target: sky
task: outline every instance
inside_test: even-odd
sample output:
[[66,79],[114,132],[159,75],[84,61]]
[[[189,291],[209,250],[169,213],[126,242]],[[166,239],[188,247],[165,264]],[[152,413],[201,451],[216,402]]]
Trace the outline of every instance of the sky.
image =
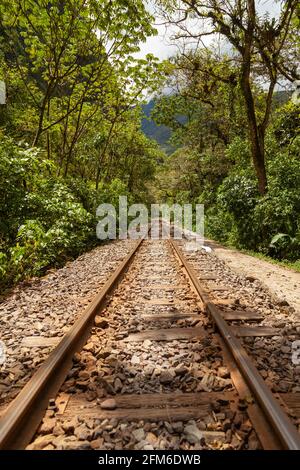
[[[140,44],[140,53],[138,53],[138,57],[145,57],[146,54],[151,53],[160,59],[166,59],[174,54],[176,50],[175,46],[168,44],[170,41],[168,33],[165,26],[159,25],[159,19],[155,17],[156,23],[154,25],[158,32],[158,35],[156,36],[149,37],[146,42]],[[144,0],[144,3],[149,12],[154,16],[155,14],[155,10],[154,6],[155,2],[151,0]]]
[[[158,35],[154,37],[149,37],[145,43],[141,43],[140,48],[141,49],[137,56],[143,58],[146,54],[151,53],[160,59],[166,59],[176,53],[177,49],[175,45],[171,45],[170,37],[171,33],[170,28],[166,29],[165,25],[159,25],[159,20],[157,17],[155,26],[158,31]],[[263,14],[268,12],[272,18],[273,16],[277,17],[280,10],[280,2],[273,0],[256,0],[256,7],[259,14]],[[144,2],[151,13],[154,14],[154,0],[145,0]]]

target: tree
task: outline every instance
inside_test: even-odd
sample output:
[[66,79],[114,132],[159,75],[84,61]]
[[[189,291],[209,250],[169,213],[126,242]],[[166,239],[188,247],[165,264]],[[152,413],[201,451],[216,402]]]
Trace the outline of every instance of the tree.
[[231,138],[237,134],[244,135],[245,121],[245,110],[240,95],[240,89],[237,78],[237,70],[230,57],[224,56],[220,58],[214,56],[214,51],[197,50],[181,53],[170,59],[172,67],[166,81],[167,87],[173,91],[167,95],[162,94],[156,102],[153,114],[154,119],[159,123],[170,127],[173,131],[172,139],[179,143],[199,150],[210,147],[212,150],[217,146],[222,144],[224,149],[230,142]]
[[[270,118],[274,90],[276,85],[281,77],[290,81],[295,80],[298,76],[295,64],[285,59],[292,54],[285,49],[291,46],[291,33],[298,0],[288,0],[281,3],[280,17],[270,19],[269,15],[259,16],[255,0],[237,0],[233,1],[221,0],[209,0],[204,3],[200,0],[182,0],[175,2],[168,0],[162,0],[157,2],[164,7],[164,15],[168,23],[174,24],[179,28],[179,32],[176,36],[177,39],[192,40],[203,43],[203,37],[219,35],[229,43],[232,49],[232,55],[235,59],[238,66],[238,77],[245,105],[251,145],[252,158],[258,181],[259,194],[265,194],[267,190],[267,181],[265,159],[265,137]],[[255,94],[255,73],[258,67],[266,89],[263,112],[258,112]],[[191,26],[190,18],[197,21],[196,27],[193,21]]]
[[[138,67],[141,76],[145,77],[145,68],[153,61],[152,57],[143,64],[131,55],[139,50],[139,42],[144,41],[148,35],[154,34],[155,30],[151,25],[151,17],[147,12],[141,0],[124,2],[106,0],[102,1],[72,0],[66,2],[59,0],[52,1],[44,0],[17,0],[13,2],[3,0],[0,9],[0,33],[6,61],[8,67],[14,67],[18,72],[32,99],[32,103],[39,114],[32,144],[38,145],[42,136],[56,126],[62,123],[67,126],[71,115],[77,115],[76,120],[78,124],[85,107],[89,104],[90,114],[84,117],[86,122],[102,105],[103,95],[112,94],[112,83],[118,88],[124,90],[124,74],[126,74],[127,89],[135,85],[132,73],[136,75]],[[76,123],[75,139],[81,133]],[[63,149],[65,144],[66,126],[63,138]],[[70,143],[71,149],[68,153],[72,153],[74,144]]]
[[147,94],[157,88],[160,82],[160,63],[151,53],[141,60],[135,55],[140,49],[140,43],[155,32],[153,21],[142,0],[3,0],[0,5],[0,80],[5,80],[8,94],[7,104],[0,107],[0,188],[3,195],[0,206],[0,284],[13,282],[29,275],[39,274],[51,266],[63,264],[69,257],[76,256],[95,244],[96,207],[103,202],[117,204],[120,195],[126,195],[133,201],[148,198],[147,183],[153,179],[156,162],[162,155],[157,146],[141,133],[140,105]]

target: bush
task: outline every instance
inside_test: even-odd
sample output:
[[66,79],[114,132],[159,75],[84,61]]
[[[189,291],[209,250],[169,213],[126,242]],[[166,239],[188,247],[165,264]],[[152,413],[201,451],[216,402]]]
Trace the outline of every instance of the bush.
[[287,259],[295,261],[300,257],[300,237],[298,232],[297,237],[292,237],[288,234],[278,233],[273,237],[269,246],[270,248],[270,254],[280,259]]
[[56,170],[53,164],[42,159],[41,153],[36,149],[32,149],[14,144],[10,138],[2,138],[0,149],[0,189],[3,195],[0,205],[1,224],[0,253],[0,283],[8,284],[32,275],[39,275],[51,266],[60,266],[69,258],[76,256],[91,246],[97,243],[96,234],[96,208],[100,203],[107,202],[117,205],[119,196],[127,193],[124,183],[117,179],[109,183],[101,185],[97,191],[93,188],[79,180],[73,178],[66,181],[55,176]]
[[29,193],[35,189],[35,184],[39,177],[39,175],[44,173],[51,168],[52,164],[48,161],[42,161],[40,151],[27,147],[22,147],[13,143],[11,139],[3,136],[0,140],[0,189],[1,193],[0,208],[0,250],[14,241],[19,227],[22,222],[23,217],[27,218],[27,207],[26,198]]
[[254,210],[259,197],[255,181],[247,176],[241,175],[233,175],[225,178],[218,191],[217,204],[219,211],[226,212],[231,216],[233,221],[232,230],[234,230],[235,234],[234,238],[240,247],[254,248],[257,243],[258,236],[254,222]]
[[[57,200],[55,195],[53,200],[47,197],[48,205],[48,212],[45,211],[45,220],[43,220],[43,205],[35,207],[38,218],[26,220],[19,228],[16,238],[16,243],[8,249],[8,272],[10,280],[18,280],[28,275],[38,275],[45,271],[48,267],[61,265],[66,259],[77,255],[95,241],[94,228],[95,226],[93,216],[86,211],[81,205],[73,201],[70,196],[63,204],[60,200],[56,207]],[[38,201],[42,200],[38,197]]]
[[219,241],[224,243],[229,242],[229,238],[233,228],[233,219],[231,215],[227,212],[221,209],[222,208],[212,207],[205,211],[205,236]]
[[14,144],[12,140],[7,137],[0,139],[0,189],[3,195],[0,205],[1,224],[0,253],[0,283],[10,284],[27,276],[39,275],[52,266],[60,266],[68,259],[76,256],[97,243],[96,232],[96,207],[102,203],[110,203],[117,206],[121,195],[129,195],[129,205],[133,199],[128,192],[125,184],[117,177],[110,182],[100,184],[98,191],[91,184],[76,178],[63,179],[56,176],[57,172],[54,164],[43,159],[40,151]]
[[[283,135],[282,131],[285,120],[281,115],[280,126],[280,141],[277,135],[271,132],[267,137],[266,146],[268,158],[267,162],[268,192],[263,198],[258,194],[256,178],[250,165],[245,163],[248,153],[248,144],[236,138],[226,151],[228,157],[232,159],[236,153],[240,152],[236,165],[230,171],[228,176],[224,178],[216,193],[215,203],[211,204],[214,199],[211,195],[206,196],[205,189],[199,199],[208,201],[209,208],[206,212],[206,225],[208,235],[223,242],[233,244],[239,247],[261,252],[279,259],[294,261],[300,257],[300,169],[299,160],[300,136],[292,133],[291,128],[297,126],[288,113],[287,121],[289,129],[287,135],[289,144],[283,147],[282,142]],[[293,117],[295,113],[294,107],[292,113]],[[291,113],[290,107],[286,109]]]

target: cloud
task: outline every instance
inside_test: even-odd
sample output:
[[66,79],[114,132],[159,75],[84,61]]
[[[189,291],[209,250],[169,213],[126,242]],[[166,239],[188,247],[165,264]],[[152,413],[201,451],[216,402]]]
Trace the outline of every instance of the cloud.
[[[140,52],[136,54],[136,57],[143,58],[150,53],[162,60],[174,55],[178,50],[175,44],[171,44],[171,27],[165,27],[164,25],[160,25],[157,18],[155,26],[158,31],[158,36],[149,37],[146,42],[140,44]],[[256,3],[257,14],[262,15],[269,14],[270,17],[278,18],[282,3],[274,0],[258,0]],[[154,7],[155,1],[151,0],[145,0],[145,4],[149,12],[154,15],[155,10]]]
[[158,36],[150,37],[147,39],[146,43],[140,43],[140,52],[136,54],[138,58],[142,58],[146,56],[146,54],[151,53],[160,59],[166,59],[171,56],[176,52],[176,46],[168,44],[167,40],[164,36],[164,28],[160,27],[156,27],[159,31]]

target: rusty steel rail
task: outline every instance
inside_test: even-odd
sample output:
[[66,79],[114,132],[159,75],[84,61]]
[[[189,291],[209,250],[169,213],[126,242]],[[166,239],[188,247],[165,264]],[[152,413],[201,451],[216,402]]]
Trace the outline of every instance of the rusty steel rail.
[[137,241],[133,248],[123,261],[108,279],[100,291],[94,298],[90,304],[51,353],[46,360],[8,407],[4,414],[0,420],[0,449],[5,450],[13,450],[25,448],[34,435],[48,406],[49,399],[56,396],[71,367],[74,354],[82,348],[86,341],[93,325],[94,317],[104,305],[108,295],[116,286],[143,241],[143,238]]
[[182,252],[174,241],[170,239],[170,244],[180,260],[203,303],[206,310],[216,325],[224,341],[235,360],[239,370],[245,379],[249,387],[262,409],[282,445],[284,449],[293,450],[300,450],[300,437],[296,428],[282,409],[270,390],[267,386],[239,340],[235,337],[230,328],[220,313],[220,311],[211,301],[208,293],[201,285],[195,271],[186,259]]

